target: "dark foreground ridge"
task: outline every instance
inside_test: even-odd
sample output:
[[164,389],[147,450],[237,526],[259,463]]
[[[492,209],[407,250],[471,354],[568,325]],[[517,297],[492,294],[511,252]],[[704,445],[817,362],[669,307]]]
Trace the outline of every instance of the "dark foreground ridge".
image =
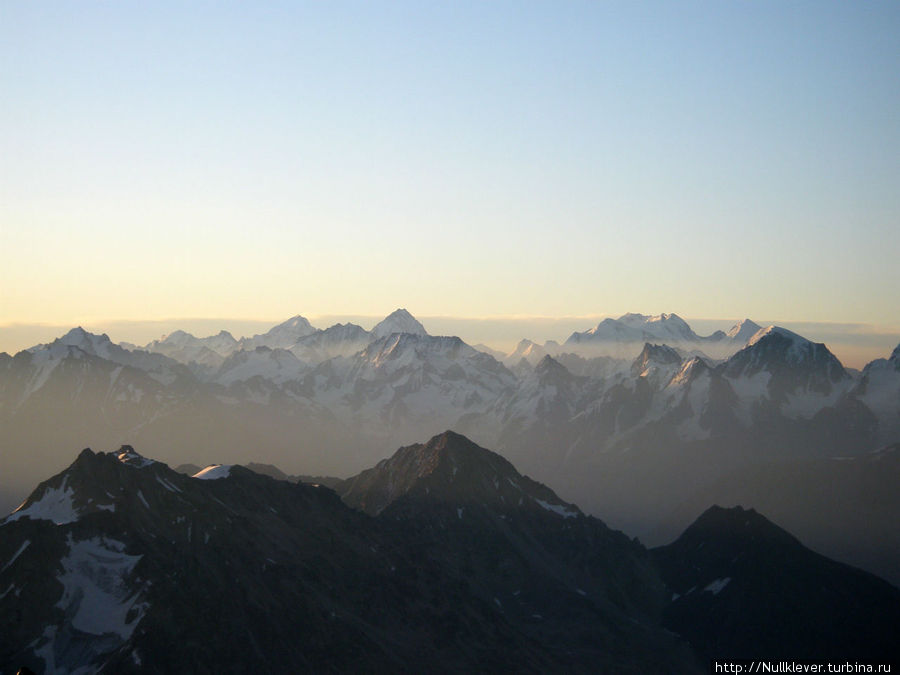
[[[710,649],[701,638],[707,634],[725,649],[727,635],[673,596],[730,599],[729,592],[752,582],[766,555],[803,594],[771,596],[769,603],[830,603],[848,636],[846,657],[870,658],[885,636],[870,629],[875,611],[890,626],[897,626],[898,591],[880,580],[812,554],[793,554],[788,565],[778,551],[803,547],[766,521],[772,537],[747,537],[746,524],[706,514],[674,545],[652,552],[560,499],[547,487],[522,476],[507,460],[449,431],[422,445],[407,446],[372,469],[337,486],[353,509],[330,488],[275,479],[238,466],[212,466],[191,477],[145,458],[126,445],[114,454],[83,451],[67,470],[40,484],[22,506],[0,524],[0,674],[27,667],[37,672],[247,672],[560,672],[677,673],[704,672]],[[768,634],[738,598],[717,613],[721,623],[758,640]],[[766,631],[791,632],[796,613],[771,611]],[[737,547],[753,567],[716,568]],[[815,578],[820,566],[829,570],[822,595],[802,577]],[[687,592],[692,573],[708,586]],[[704,546],[691,548],[700,531]],[[710,577],[731,573],[729,583]],[[798,650],[780,656],[799,659]]]
[[897,658],[900,641],[900,590],[872,574],[834,561],[807,549],[795,538],[752,509],[711,507],[673,543],[651,551],[674,598],[666,610],[663,624],[687,638],[702,656],[709,658],[761,659],[786,654],[796,659],[841,660],[853,655],[873,661],[889,662]]

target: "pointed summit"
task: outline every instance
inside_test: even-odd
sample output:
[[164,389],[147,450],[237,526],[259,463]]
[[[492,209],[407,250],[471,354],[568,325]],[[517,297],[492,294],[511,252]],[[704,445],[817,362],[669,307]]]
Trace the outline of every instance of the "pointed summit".
[[570,378],[571,374],[567,368],[549,355],[546,355],[536,364],[534,372],[540,376]]
[[86,353],[104,358],[108,358],[113,346],[107,334],[102,334],[98,335],[89,332],[80,327],[73,328],[64,335],[53,342],[50,346],[63,345],[80,349]]
[[240,348],[247,350],[254,349],[259,346],[264,346],[274,349],[288,349],[298,342],[302,338],[316,333],[317,329],[312,326],[306,318],[301,315],[297,315],[275,326],[265,333],[255,335],[251,338],[243,338],[240,342]]
[[[706,659],[722,658],[727,654],[765,652],[783,654],[792,659],[824,658],[839,661],[861,653],[886,655],[896,652],[896,621],[900,614],[900,591],[881,579],[820,555],[803,546],[795,537],[752,509],[712,507],[702,514],[674,543],[651,551],[673,596],[664,614],[664,626],[678,630]],[[776,624],[798,628],[787,633],[770,629]]]
[[643,372],[649,367],[654,364],[659,365],[666,365],[679,364],[683,361],[681,355],[673,348],[667,345],[652,344],[648,342],[645,344],[641,353],[635,360],[632,365],[632,373],[639,374]]
[[839,361],[822,343],[815,343],[787,329],[772,325],[757,332],[748,342],[746,346],[729,359],[725,365],[724,372],[727,377],[752,376],[760,372],[767,372],[781,380],[781,385],[791,391],[799,387],[825,393],[831,391],[832,384],[850,378]]
[[401,448],[390,458],[348,480],[342,496],[346,503],[374,515],[401,499],[419,499],[461,507],[469,505],[503,509],[518,505],[550,511],[562,517],[576,517],[582,513],[576,506],[565,503],[549,488],[520,474],[510,462],[498,454],[479,446],[464,436],[449,430],[432,438],[425,444],[417,444]]
[[679,540],[685,548],[697,548],[705,542],[717,539],[719,543],[743,547],[764,541],[777,542],[780,546],[801,547],[799,541],[787,532],[770,521],[752,508],[745,509],[740,506],[725,508],[714,504],[703,513],[684,531]]
[[749,319],[744,319],[735,325],[725,334],[727,338],[734,342],[746,344],[762,327]]
[[394,311],[372,329],[371,333],[373,341],[388,336],[394,333],[408,333],[418,335],[428,335],[423,325],[410,314],[406,309],[401,308]]
[[109,341],[109,337],[104,334],[100,336],[95,335],[78,326],[70,330],[58,340],[67,345],[80,346],[83,344],[89,343],[95,340],[102,340]]
[[544,357],[547,353],[546,349],[534,342],[528,339],[522,339],[513,351],[506,356],[504,360],[508,363],[513,364],[525,359],[530,365],[534,365]]

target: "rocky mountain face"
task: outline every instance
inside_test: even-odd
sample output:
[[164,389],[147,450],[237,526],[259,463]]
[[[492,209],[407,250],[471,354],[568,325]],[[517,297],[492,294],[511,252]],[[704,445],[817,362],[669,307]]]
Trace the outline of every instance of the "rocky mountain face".
[[520,398],[504,398],[482,419],[461,428],[482,432],[486,429],[502,430],[491,439],[527,471],[559,485],[561,490],[624,529],[646,536],[653,531],[648,524],[718,478],[763,462],[787,459],[856,455],[879,447],[879,430],[892,425],[890,409],[900,412],[900,396],[893,399],[884,379],[877,386],[889,402],[877,416],[854,392],[854,380],[827,349],[779,328],[759,331],[749,344],[723,363],[710,363],[700,357],[684,355],[669,346],[647,344],[627,372],[600,380],[593,377],[566,396],[570,416],[546,414],[537,402],[549,396],[558,397],[563,388],[533,380],[517,390],[535,404],[528,415],[517,414],[530,406]]
[[177,330],[161,339],[152,341],[142,351],[161,354],[184,364],[195,364],[212,368],[218,367],[222,362],[226,358],[239,348],[239,343],[231,334],[223,330],[217,335],[204,338],[197,338],[192,335],[181,330]]
[[445,432],[424,443],[401,448],[390,458],[336,486],[344,501],[332,489],[267,476],[236,465],[214,464],[188,477],[125,447],[111,454],[84,450],[65,471],[42,483],[0,526],[0,673],[24,667],[47,673],[276,671],[705,673],[709,657],[752,658],[775,652],[782,658],[878,659],[896,644],[900,591],[875,577],[816,555],[753,511],[710,509],[672,545],[651,551],[559,498],[551,489],[520,474],[509,461],[454,432]]
[[752,509],[711,507],[673,543],[652,552],[673,595],[664,615],[664,624],[690,641],[702,656],[709,659],[762,659],[778,653],[779,658],[854,661],[864,652],[871,661],[889,662],[896,658],[900,627],[900,590],[877,577],[833,561],[805,548],[799,541]]
[[851,392],[852,397],[872,412],[877,421],[876,437],[879,443],[884,444],[895,442],[900,438],[900,386],[900,344],[887,359],[877,359],[866,365],[859,380]]
[[[0,505],[12,509],[46,470],[62,470],[72,447],[110,447],[129,442],[172,464],[253,461],[277,464],[293,474],[349,476],[387,456],[393,449],[450,427],[502,452],[528,474],[557,486],[558,491],[614,525],[655,544],[662,514],[687,513],[679,507],[728,476],[775,462],[859,456],[900,440],[900,355],[874,361],[859,375],[846,371],[827,348],[778,327],[761,328],[746,320],[727,333],[698,337],[677,315],[629,315],[605,321],[584,340],[605,340],[655,337],[638,345],[631,359],[569,351],[571,345],[523,343],[503,362],[455,337],[431,336],[406,310],[397,310],[370,332],[350,323],[319,330],[299,315],[255,338],[236,340],[227,333],[200,339],[175,332],[164,341],[181,360],[208,350],[217,357],[183,363],[162,353],[124,347],[77,329],[56,341],[12,356],[0,354],[0,422],[10,449],[0,476]],[[728,345],[728,357],[721,361],[701,356],[715,345]],[[696,513],[665,526],[679,532]]]
[[[401,506],[417,494],[414,480],[377,519],[345,506],[331,489],[276,480],[237,466],[215,465],[189,478],[126,448],[107,454],[85,450],[67,470],[40,485],[17,511],[0,523],[0,626],[0,672],[26,666],[37,672],[233,671],[254,668],[284,671],[424,671],[596,672],[598,665],[620,672],[698,672],[687,649],[654,623],[664,591],[644,549],[555,498],[548,488],[529,483],[504,462],[495,466],[565,513],[530,502],[518,519],[515,502],[497,510],[498,500],[454,502],[450,491],[412,521]],[[473,499],[490,496],[473,471],[484,462],[486,452],[449,433],[427,444],[439,455],[449,453],[464,470],[456,479],[479,483],[467,492]]]

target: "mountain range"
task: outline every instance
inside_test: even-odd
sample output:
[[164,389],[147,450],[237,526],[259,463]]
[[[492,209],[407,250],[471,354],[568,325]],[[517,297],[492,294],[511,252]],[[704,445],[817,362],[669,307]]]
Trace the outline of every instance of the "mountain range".
[[706,673],[709,658],[784,658],[885,659],[895,655],[900,619],[900,590],[876,577],[810,552],[789,534],[752,510],[710,508],[670,546],[650,550],[560,498],[552,489],[523,475],[506,459],[449,430],[424,443],[411,445],[332,488],[271,478],[237,465],[213,464],[188,477],[125,446],[112,453],[83,450],[66,470],[42,482],[0,526],[0,673],[24,667],[47,673],[276,671]]
[[[368,331],[351,323],[318,329],[298,315],[260,335],[238,339],[225,332],[201,339],[179,331],[139,348],[76,328],[52,342],[13,355],[0,354],[0,425],[4,430],[4,470],[0,478],[0,507],[9,512],[47,472],[64,468],[72,448],[135,445],[170,465],[259,462],[274,464],[294,474],[347,477],[387,457],[395,449],[450,427],[503,454],[525,471],[593,514],[651,544],[666,543],[708,506],[698,496],[716,493],[718,501],[729,502],[722,490],[736,476],[763,473],[775,477],[798,463],[858,457],[860,469],[851,479],[866,484],[877,465],[861,459],[900,441],[900,349],[857,372],[846,369],[826,347],[778,326],[761,327],[746,319],[728,331],[700,337],[677,314],[621,316],[559,342],[523,342],[501,359],[452,336],[432,336],[408,311],[400,309]],[[840,540],[825,541],[821,552],[852,561],[900,583],[900,534],[889,533],[887,545],[870,534],[861,509],[850,506]],[[806,540],[808,520],[790,517],[811,506],[786,496],[778,516],[801,526],[797,534]]]

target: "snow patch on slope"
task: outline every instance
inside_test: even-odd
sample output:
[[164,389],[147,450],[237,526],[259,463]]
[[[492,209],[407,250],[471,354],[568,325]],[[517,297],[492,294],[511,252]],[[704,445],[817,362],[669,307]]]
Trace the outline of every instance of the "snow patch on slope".
[[47,487],[39,499],[24,508],[19,506],[3,523],[16,521],[24,517],[34,520],[48,520],[58,525],[68,524],[78,520],[79,514],[76,510],[73,503],[74,491],[71,487],[65,487],[69,476],[65,476],[62,484],[59,488]]
[[578,516],[578,512],[571,510],[571,507],[560,504],[552,504],[540,499],[534,498],[534,501],[543,508],[559,515],[565,518],[574,518]]
[[126,580],[141,557],[124,554],[124,543],[97,537],[76,542],[69,535],[69,551],[61,562],[64,571],[58,578],[64,588],[63,596],[57,604],[71,618],[71,624],[75,629],[95,635],[115,634],[125,641],[129,638],[146,610],[146,605],[137,603],[139,593],[133,593],[127,588]]
[[736,413],[743,424],[749,426],[752,422],[752,411],[754,404],[763,399],[768,399],[768,386],[772,374],[763,370],[749,377],[745,376],[737,378],[729,378],[729,382],[738,399]]
[[144,468],[157,463],[154,460],[148,459],[137,453],[129,446],[122,446],[116,456],[119,461],[133,468]]
[[229,477],[232,465],[227,465],[215,464],[207,467],[192,476],[194,478],[202,480],[214,480]]
[[729,577],[722,578],[716,579],[704,587],[703,591],[707,592],[711,592],[712,594],[717,595],[726,587],[731,580],[731,578]]

